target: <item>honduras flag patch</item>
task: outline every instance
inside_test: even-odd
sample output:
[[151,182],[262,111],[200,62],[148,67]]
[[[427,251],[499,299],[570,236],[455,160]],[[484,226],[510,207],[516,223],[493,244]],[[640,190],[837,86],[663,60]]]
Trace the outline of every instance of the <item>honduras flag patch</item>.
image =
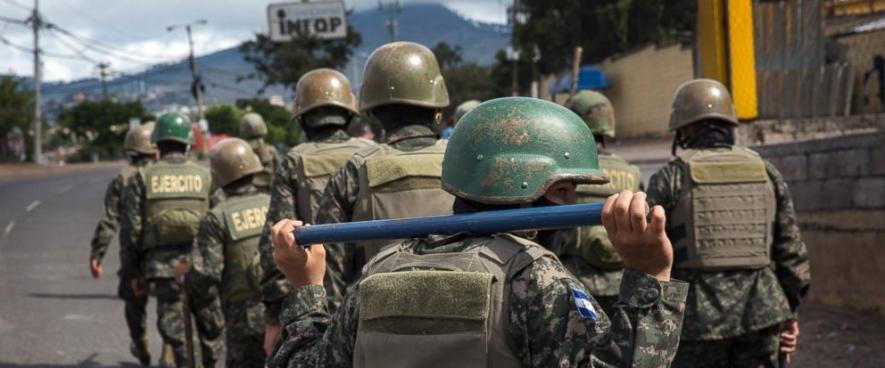
[[572,288],[572,293],[575,304],[580,314],[583,319],[588,319],[596,321],[598,317],[596,312],[588,295],[583,291],[576,288]]

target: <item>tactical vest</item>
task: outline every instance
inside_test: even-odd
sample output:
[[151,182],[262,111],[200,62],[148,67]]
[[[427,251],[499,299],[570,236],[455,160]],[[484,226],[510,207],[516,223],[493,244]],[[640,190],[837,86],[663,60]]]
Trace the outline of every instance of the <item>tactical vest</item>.
[[359,323],[353,357],[353,366],[357,368],[408,367],[522,367],[521,363],[511,348],[514,344],[508,336],[511,279],[540,258],[554,255],[535,243],[507,234],[500,234],[493,237],[467,240],[476,244],[461,252],[418,255],[406,252],[402,246],[385,249],[366,266],[366,276],[359,284]]
[[730,149],[712,150],[687,150],[680,153],[677,159],[683,162],[687,170],[683,176],[682,185],[678,200],[669,220],[669,232],[674,243],[674,252],[688,255],[683,262],[677,261],[676,267],[705,270],[751,269],[770,265],[770,248],[772,244],[776,205],[773,186],[768,176],[764,161],[754,152],[746,148],[734,147]]
[[[599,155],[599,164],[603,171],[605,176],[609,178],[609,183],[598,185],[579,185],[576,190],[579,203],[594,203],[603,202],[607,197],[624,190],[639,191],[641,183],[641,175],[639,169],[635,166],[631,165],[621,157],[614,155]],[[577,228],[577,243],[565,252],[569,254],[582,257],[590,264],[598,268],[608,270],[615,270],[623,268],[623,263],[619,255],[610,241],[603,226],[597,225]]]
[[189,162],[178,164],[161,161],[139,170],[145,186],[144,224],[142,246],[144,250],[162,246],[190,246],[196,236],[200,221],[208,209],[210,189],[212,185],[210,172],[208,168]]
[[294,147],[292,151],[297,159],[297,183],[296,208],[298,218],[309,223],[313,223],[326,186],[332,174],[342,167],[355,152],[368,147],[375,146],[374,142],[352,138],[347,141],[338,143],[324,143],[318,142],[304,143]]
[[[388,145],[381,145],[372,151],[356,153],[365,158],[365,162],[359,169],[359,191],[357,201],[353,210],[352,221],[360,221],[446,215],[451,214],[454,197],[441,188],[442,159],[447,145],[447,140],[439,140],[433,145],[414,151],[400,151]],[[358,244],[360,256],[367,260],[376,254],[385,245],[393,241],[365,241]]]
[[232,198],[218,205],[212,211],[224,222],[225,235],[224,258],[224,269],[222,277],[221,295],[225,303],[241,301],[260,298],[259,285],[261,278],[261,272],[259,254],[259,242],[268,209],[270,197],[264,193]]
[[276,167],[275,157],[273,153],[273,149],[266,144],[265,142],[261,141],[252,149],[258,157],[263,167],[262,171],[254,175],[253,180],[253,185],[263,190],[269,190],[275,173]]

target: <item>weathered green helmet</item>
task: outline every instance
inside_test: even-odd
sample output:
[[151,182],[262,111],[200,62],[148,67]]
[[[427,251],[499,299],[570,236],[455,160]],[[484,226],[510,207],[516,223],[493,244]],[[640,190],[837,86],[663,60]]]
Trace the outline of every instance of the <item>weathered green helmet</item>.
[[507,97],[484,102],[463,117],[450,138],[444,157],[442,172],[442,187],[455,196],[486,204],[517,204],[530,203],[541,197],[551,185],[563,180],[570,180],[578,184],[600,184],[608,182],[599,167],[596,145],[592,133],[581,119],[571,111],[557,104],[534,98],[518,97]]
[[450,102],[444,79],[442,75],[436,58],[430,49],[424,46],[413,42],[393,42],[381,46],[371,53],[365,65],[360,93],[360,111],[367,111],[380,106],[391,104],[403,104],[437,109],[447,107]]
[[316,108],[324,106],[334,106],[342,108],[354,114],[358,114],[357,102],[347,78],[341,73],[333,69],[321,68],[309,72],[300,77],[296,85],[293,112],[296,118]]
[[253,112],[245,113],[240,121],[239,130],[239,134],[241,138],[246,139],[260,138],[267,135],[268,131],[264,120],[260,114]]
[[477,100],[468,100],[458,105],[455,110],[453,116],[453,121],[456,123],[465,115],[473,109],[481,104],[481,102]]
[[738,122],[732,98],[727,88],[719,82],[711,79],[695,79],[682,84],[675,92],[669,124],[669,130],[673,131],[693,123],[707,119],[717,119],[738,126]]
[[156,124],[152,121],[146,123],[129,130],[124,139],[124,151],[129,155],[134,155],[141,154],[152,155],[157,153],[156,146],[151,142],[151,138],[155,125]]
[[151,137],[151,142],[154,143],[162,141],[173,141],[189,145],[193,143],[193,133],[189,119],[182,114],[178,113],[168,113],[161,116],[158,120]]
[[221,188],[247,175],[254,174],[262,171],[263,167],[259,159],[247,142],[239,138],[226,138],[215,145],[210,152],[210,166],[214,183],[215,181]]
[[615,119],[614,110],[608,98],[599,92],[588,90],[582,90],[567,100],[564,106],[568,108],[581,117],[595,135],[601,135],[610,138],[615,138]]

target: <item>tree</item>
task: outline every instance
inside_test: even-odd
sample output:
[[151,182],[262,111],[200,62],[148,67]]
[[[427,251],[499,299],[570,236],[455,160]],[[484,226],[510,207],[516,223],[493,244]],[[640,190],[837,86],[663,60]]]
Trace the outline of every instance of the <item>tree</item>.
[[514,26],[513,36],[519,49],[525,53],[537,49],[540,55],[537,64],[539,73],[552,74],[567,70],[571,63],[574,46],[584,47],[583,62],[595,63],[615,54],[626,52],[646,44],[689,40],[693,30],[696,2],[692,0],[604,0],[591,1],[570,0],[519,0],[517,11],[523,19]]
[[462,102],[473,99],[482,101],[502,95],[501,89],[497,87],[492,78],[489,69],[472,62],[463,63],[461,53],[461,48],[457,46],[453,47],[444,42],[439,42],[432,50],[436,56],[445,80],[451,103],[445,111],[448,115]]
[[[33,120],[33,101],[32,94],[24,88],[21,82],[12,76],[0,76],[0,139],[5,138],[8,132],[17,127],[20,131],[24,133],[28,132]],[[25,138],[27,148],[32,144],[31,139]],[[30,149],[25,148],[25,152],[29,155],[32,153]]]
[[289,147],[298,145],[300,136],[300,129],[294,121],[292,113],[284,107],[270,104],[267,100],[261,99],[241,99],[236,101],[236,105],[243,111],[252,111],[257,113],[263,117],[268,128],[268,134],[264,140],[275,145],[283,145]]
[[279,84],[293,88],[301,76],[311,70],[324,67],[335,69],[340,69],[344,67],[353,53],[354,48],[362,43],[362,36],[348,24],[346,38],[339,40],[321,40],[314,37],[305,37],[295,38],[288,42],[274,42],[266,35],[257,33],[254,40],[247,41],[240,45],[239,49],[245,60],[254,66],[256,72],[239,78],[260,80],[264,83],[259,93],[270,85]]
[[226,134],[229,136],[237,136],[239,131],[239,123],[242,113],[237,106],[229,104],[222,104],[209,107],[205,112],[205,116],[209,125],[210,129],[213,134]]
[[86,101],[67,109],[62,110],[58,116],[58,122],[64,127],[68,128],[77,141],[86,142],[84,150],[104,158],[116,158],[122,156],[123,146],[123,140],[128,129],[128,122],[130,118],[139,118],[143,121],[154,119],[139,101],[131,102],[116,102],[104,100],[102,101]]

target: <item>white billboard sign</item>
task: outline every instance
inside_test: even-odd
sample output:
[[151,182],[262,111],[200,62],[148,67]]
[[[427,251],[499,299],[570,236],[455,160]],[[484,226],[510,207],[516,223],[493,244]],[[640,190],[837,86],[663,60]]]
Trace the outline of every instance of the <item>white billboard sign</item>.
[[319,2],[300,2],[272,4],[267,7],[269,26],[269,36],[273,42],[285,42],[294,38],[310,36],[326,40],[341,39],[346,37],[346,13],[343,1],[323,1]]

